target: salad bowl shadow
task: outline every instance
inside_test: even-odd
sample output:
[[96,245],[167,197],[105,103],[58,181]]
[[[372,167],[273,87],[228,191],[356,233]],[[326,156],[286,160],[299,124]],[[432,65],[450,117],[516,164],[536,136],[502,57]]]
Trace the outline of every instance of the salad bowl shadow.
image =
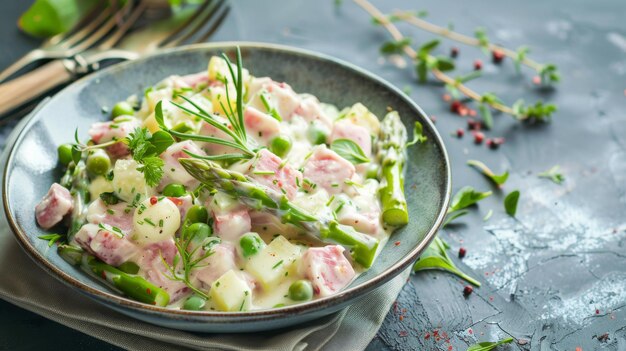
[[[230,42],[195,45],[166,51],[134,61],[116,65],[81,79],[64,89],[35,111],[17,134],[15,144],[8,146],[2,187],[3,203],[6,219],[20,245],[35,262],[55,278],[102,304],[134,318],[166,327],[197,332],[247,332],[283,328],[315,319],[341,310],[387,282],[410,266],[430,243],[443,221],[449,201],[451,184],[449,161],[443,142],[427,115],[409,97],[389,83],[353,65],[325,55],[289,47],[260,43]],[[51,184],[61,176],[56,153],[57,145],[73,140],[75,127],[84,133],[93,122],[108,120],[108,115],[101,112],[104,106],[110,106],[132,94],[141,94],[144,87],[153,85],[169,75],[183,75],[205,70],[210,56],[233,52],[238,45],[241,49],[245,65],[255,77],[269,76],[278,81],[287,81],[296,91],[314,94],[322,101],[342,107],[363,101],[375,115],[383,116],[389,106],[398,111],[407,129],[412,131],[415,120],[421,122],[429,141],[409,148],[406,170],[405,188],[410,218],[409,224],[394,233],[371,268],[355,280],[350,286],[334,295],[295,305],[272,309],[241,312],[192,311],[171,309],[144,304],[124,297],[63,260],[54,250],[49,250],[47,242],[37,237],[47,233],[36,225],[34,208]]]

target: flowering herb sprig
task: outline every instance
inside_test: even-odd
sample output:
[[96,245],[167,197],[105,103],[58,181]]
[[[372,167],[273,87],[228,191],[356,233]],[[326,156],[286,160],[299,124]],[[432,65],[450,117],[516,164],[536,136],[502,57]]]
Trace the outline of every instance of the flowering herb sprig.
[[[498,97],[491,93],[481,94],[471,89],[463,83],[478,76],[472,74],[464,79],[453,77],[443,72],[452,71],[455,67],[454,62],[446,56],[434,56],[430,53],[440,44],[437,39],[424,44],[416,50],[410,45],[410,43],[391,20],[366,0],[353,0],[365,10],[381,25],[390,33],[393,39],[392,45],[386,44],[387,47],[392,48],[394,52],[402,52],[414,62],[418,78],[422,82],[426,81],[429,73],[433,75],[436,79],[444,83],[448,89],[457,92],[459,96],[463,96],[480,104],[480,108],[486,125],[491,125],[491,109],[510,115],[516,119],[522,121],[526,120],[549,121],[552,114],[557,109],[555,105],[539,102],[533,105],[524,105],[522,99],[511,106],[502,103]],[[556,69],[553,65],[543,74],[548,77],[552,75],[557,76]]]

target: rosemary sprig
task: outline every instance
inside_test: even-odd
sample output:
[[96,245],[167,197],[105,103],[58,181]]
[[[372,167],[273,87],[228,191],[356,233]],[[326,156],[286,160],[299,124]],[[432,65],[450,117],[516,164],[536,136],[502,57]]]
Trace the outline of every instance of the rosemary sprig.
[[[244,159],[249,159],[256,155],[256,151],[249,145],[243,117],[244,106],[243,97],[242,61],[240,48],[237,46],[236,55],[236,74],[231,62],[225,54],[221,55],[226,62],[232,79],[232,83],[225,79],[224,80],[226,94],[227,106],[221,106],[226,115],[229,125],[225,125],[221,117],[208,112],[192,100],[184,96],[179,96],[193,107],[193,109],[189,108],[177,103],[170,101],[173,105],[187,113],[197,117],[224,133],[233,140],[226,140],[221,138],[188,133],[183,133],[170,129],[165,125],[161,102],[157,103],[155,110],[155,118],[160,128],[175,137],[181,140],[190,140],[211,143],[230,147],[236,149],[242,153],[234,153],[219,155],[204,156],[185,151],[191,157],[216,161],[217,160],[228,161]],[[229,92],[229,84],[235,84],[236,95],[235,111],[233,109]]]
[[[444,73],[445,72],[454,69],[454,64],[448,57],[435,57],[429,53],[439,44],[439,40],[435,40],[422,45],[418,51],[417,51],[408,44],[402,46],[402,52],[410,58],[415,63],[418,76],[423,82],[429,72],[437,79],[442,82],[447,86],[455,89],[466,97],[480,104],[484,104],[490,108],[512,116],[518,120],[529,120],[548,121],[552,113],[556,111],[556,106],[552,104],[544,104],[539,102],[534,105],[524,105],[522,101],[518,101],[514,106],[509,106],[504,104],[492,94],[481,94],[473,90],[464,84],[462,80],[455,78]],[[388,31],[396,43],[406,43],[405,37],[394,24],[378,9],[366,0],[352,0],[370,14],[374,19]]]

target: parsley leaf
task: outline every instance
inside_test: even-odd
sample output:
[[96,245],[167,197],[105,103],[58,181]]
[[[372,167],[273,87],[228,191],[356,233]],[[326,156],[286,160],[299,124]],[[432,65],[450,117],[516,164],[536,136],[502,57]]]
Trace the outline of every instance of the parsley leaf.
[[152,187],[159,184],[164,172],[163,171],[164,161],[157,157],[168,147],[174,143],[174,139],[169,133],[160,131],[152,134],[145,128],[137,128],[126,137],[126,142],[133,158],[139,165],[138,170],[143,173],[147,185]]
[[136,169],[143,173],[146,181],[147,185],[152,187],[158,185],[164,173],[163,168],[164,164],[163,160],[156,156],[149,156],[151,157],[146,157],[140,161],[140,166]]

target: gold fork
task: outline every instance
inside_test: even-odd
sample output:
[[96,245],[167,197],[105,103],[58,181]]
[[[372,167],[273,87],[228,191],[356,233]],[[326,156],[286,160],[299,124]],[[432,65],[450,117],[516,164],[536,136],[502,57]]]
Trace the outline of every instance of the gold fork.
[[[114,34],[110,36],[96,48],[88,50],[71,59],[57,60],[15,79],[0,85],[0,116],[7,113],[52,89],[97,69],[102,61],[113,59],[132,60],[161,48],[167,48],[181,45],[204,42],[216,31],[227,15],[230,9],[225,0],[207,0],[195,10],[182,11],[174,17],[126,35],[125,22]],[[141,2],[129,17],[133,16],[141,4]]]
[[115,9],[113,5],[106,6],[106,2],[102,2],[98,5],[83,19],[78,24],[74,29],[66,33],[59,34],[48,39],[39,47],[27,53],[0,73],[0,82],[2,82],[23,68],[37,61],[45,59],[54,59],[67,58],[79,53],[91,47],[100,40],[118,24],[122,18],[126,16],[132,7],[132,1],[128,1],[124,6]]

